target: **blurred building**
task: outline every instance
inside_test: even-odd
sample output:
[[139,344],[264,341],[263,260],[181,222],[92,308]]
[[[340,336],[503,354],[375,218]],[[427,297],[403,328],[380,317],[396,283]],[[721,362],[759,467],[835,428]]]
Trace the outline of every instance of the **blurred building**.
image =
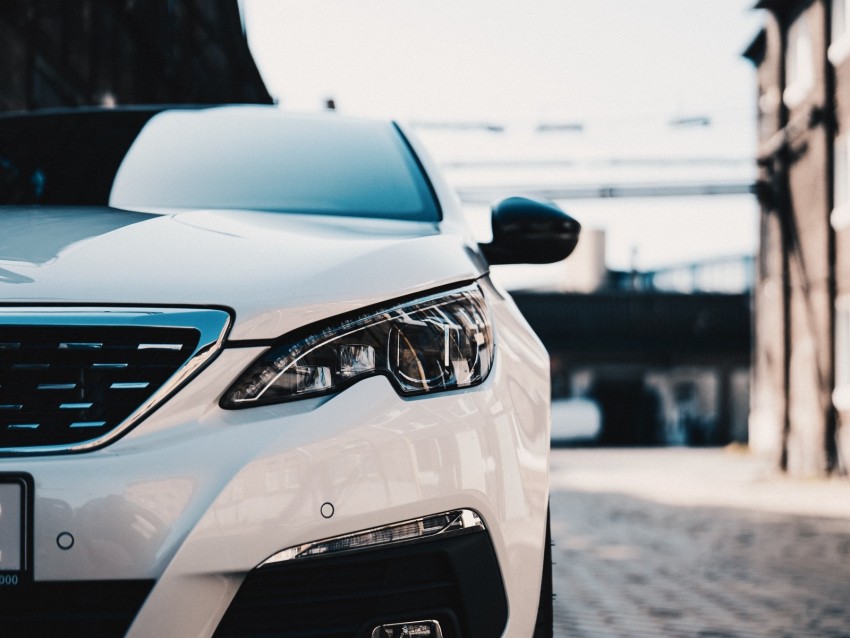
[[766,9],[764,27],[745,54],[758,68],[760,241],[755,292],[755,346],[750,441],[753,448],[776,459],[781,466],[794,474],[815,475],[846,470],[850,452],[850,185],[850,3],[845,0],[761,0],[756,7]]
[[[755,178],[749,129],[742,130],[739,118],[716,114],[692,117],[637,117],[627,119],[547,122],[414,122],[418,135],[440,160],[447,178],[457,190],[481,242],[490,240],[490,203],[517,193],[554,201],[582,223],[581,239],[573,256],[556,264],[495,266],[492,279],[509,291],[549,352],[552,365],[553,429],[556,440],[613,445],[714,445],[747,440],[751,343],[751,293],[755,235],[756,202],[752,194]],[[601,428],[585,427],[601,421]]]
[[[633,289],[631,280],[612,278],[610,285],[591,294],[513,291],[515,302],[549,351],[552,367],[553,399],[583,398],[597,402],[603,418],[599,443],[614,445],[680,444],[715,445],[747,440],[751,340],[750,297],[747,291],[715,293],[692,290],[687,294],[654,288]],[[650,281],[636,272],[639,281]]]
[[272,103],[271,99],[248,49],[237,0],[82,0],[71,2],[60,0],[3,0],[0,4],[0,110],[17,110],[64,106],[169,103]]
[[543,266],[533,275],[520,273],[515,266],[497,266],[492,269],[493,280],[511,290],[513,298],[550,353],[553,393],[556,405],[569,405],[574,401],[596,403],[601,417],[601,428],[596,443],[611,445],[716,445],[747,441],[751,344],[751,298],[754,258],[748,255],[708,259],[647,270],[617,271],[605,267],[605,233],[597,229],[584,229],[577,250],[567,261]]
[[618,276],[632,279],[633,285],[644,289],[686,293],[690,294],[706,292],[738,294],[744,292],[751,293],[754,283],[754,269],[755,257],[748,255],[718,257],[687,263],[677,264],[644,271],[637,273],[617,273]]

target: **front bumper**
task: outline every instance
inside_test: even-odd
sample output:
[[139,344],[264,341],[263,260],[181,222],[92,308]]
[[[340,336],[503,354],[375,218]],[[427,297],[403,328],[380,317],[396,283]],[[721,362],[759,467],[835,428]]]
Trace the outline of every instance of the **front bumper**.
[[443,638],[489,638],[502,634],[507,621],[507,602],[496,555],[486,530],[481,529],[455,535],[378,548],[275,564],[254,570],[248,574],[215,632],[216,638],[245,638],[267,636],[348,636],[354,638],[370,638],[377,627],[426,619],[437,625]]
[[[0,473],[25,472],[34,478],[32,582],[21,587],[19,597],[46,585],[84,582],[109,589],[110,581],[138,588],[141,606],[130,620],[129,636],[210,636],[249,582],[254,568],[284,548],[453,509],[469,508],[478,512],[485,523],[509,610],[505,636],[529,636],[536,612],[548,490],[548,372],[545,354],[534,338],[517,331],[502,331],[497,361],[486,383],[472,389],[413,399],[401,399],[381,376],[365,380],[334,397],[238,411],[222,411],[216,402],[236,375],[260,353],[258,348],[225,349],[197,378],[130,433],[108,447],[83,454],[0,460]],[[460,569],[457,583],[478,583],[480,572]],[[515,321],[510,312],[496,307],[497,321]],[[74,537],[70,548],[57,541],[63,533]],[[0,616],[14,617],[16,611],[7,607]],[[107,598],[100,606],[112,609]]]

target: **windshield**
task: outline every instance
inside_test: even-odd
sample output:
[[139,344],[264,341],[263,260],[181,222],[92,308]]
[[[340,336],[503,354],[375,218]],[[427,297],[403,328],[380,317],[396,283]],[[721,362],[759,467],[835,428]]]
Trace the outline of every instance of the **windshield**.
[[399,131],[391,123],[346,119],[333,115],[291,116],[269,107],[242,106],[201,109],[102,111],[0,118],[0,204],[99,205],[141,210],[198,208],[239,209],[437,221],[440,214],[423,173]]

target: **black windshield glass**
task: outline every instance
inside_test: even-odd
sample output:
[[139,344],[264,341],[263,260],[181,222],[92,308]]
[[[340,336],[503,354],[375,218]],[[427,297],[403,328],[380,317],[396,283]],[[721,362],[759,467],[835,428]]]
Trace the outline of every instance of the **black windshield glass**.
[[288,116],[273,108],[248,106],[166,111],[144,110],[85,112],[0,119],[0,204],[106,205],[130,209],[174,209],[197,208],[243,209],[436,221],[440,214],[419,166],[397,129],[390,123],[346,119],[333,116]]

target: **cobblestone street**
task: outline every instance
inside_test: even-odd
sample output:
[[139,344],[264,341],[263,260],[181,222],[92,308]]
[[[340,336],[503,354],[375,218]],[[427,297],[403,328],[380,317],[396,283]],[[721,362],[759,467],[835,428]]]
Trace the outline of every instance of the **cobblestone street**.
[[564,637],[659,636],[719,638],[746,637],[850,637],[850,481],[794,480],[777,475],[744,453],[725,450],[669,448],[665,449],[559,449],[553,451],[551,503],[555,569],[555,635]]

